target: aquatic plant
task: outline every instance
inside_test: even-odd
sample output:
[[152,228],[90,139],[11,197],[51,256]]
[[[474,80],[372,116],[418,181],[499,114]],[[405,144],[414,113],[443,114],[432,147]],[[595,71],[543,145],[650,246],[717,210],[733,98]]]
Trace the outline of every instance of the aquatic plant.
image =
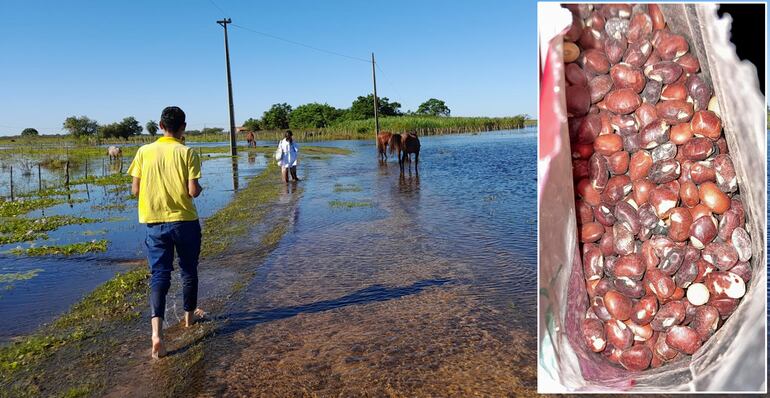
[[24,214],[34,210],[45,208],[64,203],[67,201],[63,199],[55,199],[48,197],[43,198],[20,198],[19,200],[11,201],[0,201],[0,217],[12,217]]
[[[127,205],[124,203],[112,203],[114,204],[99,205],[95,205],[91,206],[91,209],[96,210],[109,211],[114,210],[121,211],[126,209]],[[132,195],[131,199],[133,200],[134,198]]]
[[367,207],[371,207],[374,205],[370,202],[356,201],[330,200],[329,205],[334,208],[354,208]]
[[349,184],[345,185],[337,183],[334,187],[334,192],[359,192],[363,190],[358,186],[354,184]]
[[55,230],[63,226],[70,225],[76,225],[97,222],[101,220],[91,218],[81,217],[77,217],[69,215],[55,215],[53,216],[34,219],[19,217],[5,219],[0,225],[0,244],[4,244],[48,238],[45,232]]
[[91,252],[104,252],[107,250],[108,242],[107,240],[93,240],[89,242],[80,242],[63,245],[46,246],[22,248],[20,247],[12,249],[9,252],[13,254],[33,256],[56,255],[61,255],[65,256],[83,254]]
[[26,272],[8,273],[0,273],[0,283],[8,283],[27,280],[31,279],[37,276],[40,272],[44,271],[41,269],[34,269]]
[[84,177],[70,182],[70,185],[75,185],[90,184],[103,186],[110,185],[120,185],[127,184],[131,183],[132,178],[129,175],[121,173],[115,173],[99,177],[93,176]]

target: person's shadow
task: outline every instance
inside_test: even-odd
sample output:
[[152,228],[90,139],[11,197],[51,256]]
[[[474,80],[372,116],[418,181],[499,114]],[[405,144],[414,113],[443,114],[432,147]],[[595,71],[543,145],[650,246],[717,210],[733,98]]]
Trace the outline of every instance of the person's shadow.
[[267,322],[289,318],[304,313],[316,313],[348,306],[387,301],[418,293],[429,287],[445,285],[451,281],[448,279],[430,279],[413,283],[412,285],[400,287],[387,287],[380,285],[374,285],[335,299],[324,300],[296,306],[268,309],[250,312],[242,312],[232,313],[226,316],[227,320],[225,324],[216,334],[232,333],[256,325]]

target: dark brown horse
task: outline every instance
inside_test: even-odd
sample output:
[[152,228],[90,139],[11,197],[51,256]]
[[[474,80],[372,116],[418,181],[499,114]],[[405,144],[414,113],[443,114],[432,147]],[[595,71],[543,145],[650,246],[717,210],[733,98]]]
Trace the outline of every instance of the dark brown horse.
[[[398,155],[400,169],[402,174],[404,171],[404,162],[409,160],[409,154],[415,154],[414,160],[415,172],[418,173],[418,168],[420,145],[420,141],[416,134],[417,133],[409,132],[411,133],[393,134],[390,139],[390,153],[393,154],[397,153]],[[411,173],[411,165],[410,168]]]
[[389,132],[381,132],[377,134],[377,148],[379,156],[381,161],[387,162],[387,151],[388,143],[391,138],[392,134]]

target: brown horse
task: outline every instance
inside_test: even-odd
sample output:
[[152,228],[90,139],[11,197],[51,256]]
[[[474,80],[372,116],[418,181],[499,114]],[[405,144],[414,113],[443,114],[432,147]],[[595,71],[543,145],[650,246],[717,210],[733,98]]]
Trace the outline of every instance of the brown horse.
[[255,136],[253,132],[249,131],[246,136],[247,143],[248,147],[256,147]]
[[[414,160],[415,172],[418,173],[418,168],[420,145],[420,141],[416,134],[417,133],[409,132],[411,133],[393,134],[390,139],[390,154],[398,153],[399,165],[402,174],[404,171],[404,162],[409,160],[409,154],[415,154]],[[410,168],[411,173],[411,165]]]
[[388,143],[391,138],[392,134],[389,132],[381,132],[377,134],[377,148],[379,155],[381,161],[387,162],[387,151]]

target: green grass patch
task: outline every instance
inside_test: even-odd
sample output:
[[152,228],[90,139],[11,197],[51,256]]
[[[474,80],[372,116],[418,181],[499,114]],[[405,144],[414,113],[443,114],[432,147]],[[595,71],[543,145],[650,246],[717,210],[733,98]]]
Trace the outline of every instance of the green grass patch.
[[354,184],[347,184],[345,185],[338,183],[334,185],[334,192],[361,192],[362,188]]
[[126,209],[127,207],[128,206],[124,203],[112,203],[114,204],[99,205],[95,205],[91,206],[91,209],[101,211],[122,211]]
[[119,185],[130,184],[132,180],[132,177],[126,174],[120,173],[111,174],[99,177],[95,176],[90,176],[81,178],[70,182],[70,185],[75,185],[90,184],[103,186],[114,185]]
[[360,201],[349,201],[337,200],[329,201],[329,205],[333,208],[356,208],[371,207],[374,205],[370,202]]
[[21,273],[0,273],[0,283],[10,283],[20,281],[28,280],[36,277],[39,273],[43,271],[42,269],[34,269],[29,271]]
[[46,232],[55,230],[63,226],[70,225],[77,225],[97,222],[100,220],[90,218],[70,216],[71,215],[55,215],[48,217],[35,219],[20,217],[16,217],[4,219],[0,225],[0,244],[4,244],[41,239],[48,239]]
[[18,255],[37,256],[56,255],[67,256],[84,254],[94,252],[106,252],[108,244],[108,240],[95,240],[88,242],[80,242],[63,245],[43,246],[38,247],[18,248],[12,249],[8,252]]
[[75,193],[82,192],[82,190],[75,189],[55,188],[48,188],[40,191],[33,191],[25,193],[18,195],[19,198],[44,198],[56,196],[67,196]]
[[26,198],[13,201],[4,201],[0,202],[0,217],[12,217],[25,214],[31,211],[45,208],[64,203],[66,202],[66,200],[47,197],[48,198],[38,198],[32,199]]
[[201,256],[210,256],[223,253],[237,238],[246,234],[253,226],[254,220],[258,219],[268,210],[267,205],[280,195],[281,185],[278,180],[278,166],[271,161],[262,173],[252,178],[248,183],[247,187],[239,191],[228,205],[203,222],[203,242]]

